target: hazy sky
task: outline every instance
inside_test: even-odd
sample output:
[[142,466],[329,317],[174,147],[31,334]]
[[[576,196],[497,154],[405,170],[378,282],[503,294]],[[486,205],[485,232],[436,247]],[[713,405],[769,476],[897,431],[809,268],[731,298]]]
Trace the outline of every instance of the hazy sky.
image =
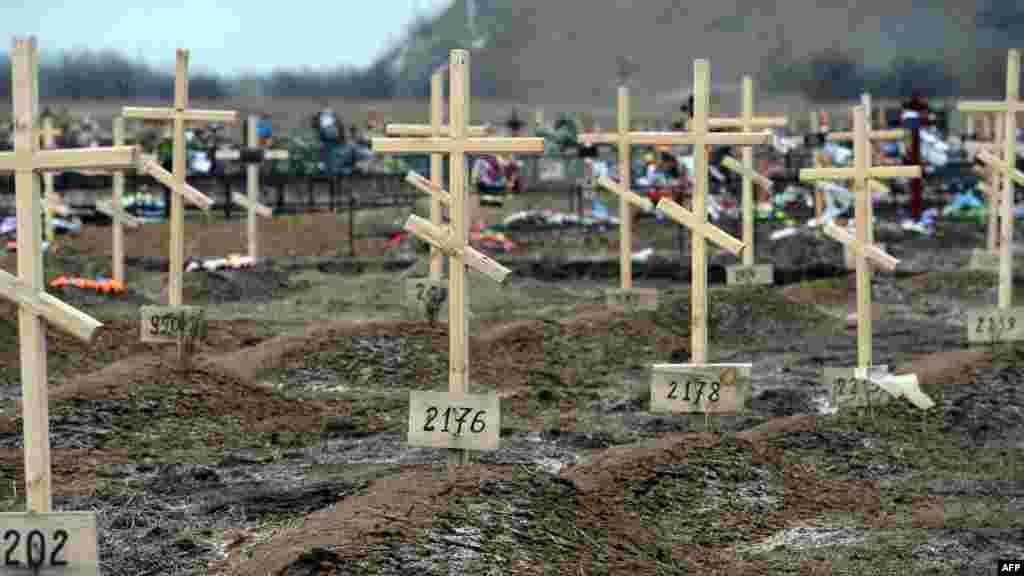
[[393,43],[417,14],[432,14],[450,4],[451,0],[144,0],[0,0],[0,40],[3,52],[9,51],[14,36],[35,35],[43,58],[62,49],[88,48],[92,50],[115,49],[132,58],[141,58],[151,65],[173,67],[177,47],[191,49],[190,69],[232,74],[249,71],[264,72],[279,67],[365,65]]

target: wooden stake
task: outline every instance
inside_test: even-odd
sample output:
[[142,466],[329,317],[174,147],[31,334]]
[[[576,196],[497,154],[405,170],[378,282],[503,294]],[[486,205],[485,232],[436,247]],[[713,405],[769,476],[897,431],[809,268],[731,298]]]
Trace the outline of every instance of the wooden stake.
[[29,511],[42,513],[51,511],[51,471],[48,410],[48,383],[45,321],[58,326],[88,343],[101,323],[46,294],[41,246],[40,213],[42,207],[35,171],[77,167],[84,164],[96,168],[115,168],[132,166],[137,155],[137,149],[125,147],[93,148],[85,156],[78,151],[60,150],[40,151],[38,134],[35,120],[38,107],[38,54],[35,38],[15,38],[11,52],[14,129],[14,152],[0,153],[0,171],[15,172],[16,200],[18,277],[0,270],[0,295],[14,302],[19,308],[19,342],[24,430],[25,470],[27,505]]
[[[54,184],[54,174],[50,172],[43,173],[44,189],[44,197],[48,200],[46,204],[46,234],[47,240],[51,245],[55,239],[55,225],[54,221],[56,214],[55,206],[48,199],[56,198],[56,194]],[[62,131],[54,128],[50,117],[43,118],[43,127],[40,133],[43,141],[43,149],[53,149],[55,146],[55,137],[62,134]]]
[[869,272],[869,260],[891,269],[897,261],[885,258],[869,239],[868,231],[872,225],[868,208],[870,191],[868,183],[871,178],[904,177],[908,178],[919,177],[921,173],[921,166],[898,166],[872,167],[868,146],[868,132],[864,106],[857,106],[854,111],[854,168],[805,169],[800,171],[800,180],[806,181],[840,179],[853,181],[853,188],[856,196],[855,217],[857,234],[855,240],[842,230],[830,224],[825,227],[826,233],[842,242],[856,253],[858,339],[858,367],[866,369],[872,365],[872,339],[871,288]]
[[1024,111],[1024,101],[1019,100],[1020,68],[1020,51],[1011,49],[1008,54],[1006,100],[1002,102],[964,101],[958,103],[957,109],[962,112],[978,112],[999,113],[1003,115],[1004,153],[1006,168],[1001,170],[1004,174],[1002,194],[1002,201],[999,207],[1001,213],[999,246],[1000,256],[999,287],[998,308],[1009,309],[1012,304],[1012,246],[1014,211],[1014,193],[1013,174],[1015,170],[1016,160],[1017,127],[1016,114]]
[[[428,240],[438,241],[437,235],[443,234],[444,245],[450,250],[449,291],[449,395],[465,395],[468,391],[468,330],[465,276],[467,263],[476,267],[480,264],[466,257],[470,250],[466,212],[466,153],[481,152],[543,152],[543,138],[497,138],[469,137],[468,129],[470,93],[469,52],[464,50],[453,50],[450,57],[449,70],[449,135],[417,139],[374,138],[372,144],[374,152],[400,154],[449,153],[449,170],[450,180],[448,193],[451,200],[451,221],[445,234],[441,231],[431,231],[431,223],[410,217],[414,233]],[[468,453],[462,450],[449,452],[449,467],[468,462]]]

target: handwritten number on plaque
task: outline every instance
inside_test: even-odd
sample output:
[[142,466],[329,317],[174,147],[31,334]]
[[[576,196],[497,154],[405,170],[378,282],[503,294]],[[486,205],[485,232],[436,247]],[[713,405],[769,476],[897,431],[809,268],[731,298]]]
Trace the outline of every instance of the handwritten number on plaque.
[[[38,530],[32,530],[27,533],[25,541],[28,564],[30,568],[42,567],[46,561],[46,546],[45,535]],[[14,557],[21,540],[21,533],[16,530],[10,529],[4,532],[3,538],[5,543],[10,542],[5,552],[4,559],[4,566],[21,566],[22,562]],[[61,528],[54,532],[54,538],[56,545],[49,555],[49,566],[67,566],[67,561],[59,557],[69,537],[67,532]]]
[[988,327],[988,332],[992,334],[999,332],[1013,330],[1015,327],[1016,319],[1012,317],[980,316],[976,328],[976,333],[981,334],[985,333],[985,325],[987,320]]
[[677,395],[680,382],[672,381],[670,391],[667,397],[668,399],[679,400],[686,402],[691,402],[690,393],[692,384],[695,397],[692,401],[697,404],[699,404],[706,386],[710,387],[711,391],[707,396],[708,402],[717,402],[720,398],[720,388],[721,384],[717,381],[709,381],[702,378],[698,378],[693,380],[687,380],[683,382],[683,395],[681,398]]
[[[450,421],[453,414],[455,415],[455,421],[458,425],[454,435],[459,436],[468,416],[472,412],[472,408],[448,407],[444,412],[444,425],[441,430],[443,432],[449,432]],[[438,418],[441,413],[438,407],[431,406],[426,409],[427,418],[423,428],[424,431],[432,432],[436,430],[434,422]],[[480,433],[485,429],[486,423],[480,418],[487,412],[484,410],[478,410],[471,422],[469,428],[472,433]],[[458,414],[461,409],[461,415]],[[479,423],[479,429],[476,427]]]

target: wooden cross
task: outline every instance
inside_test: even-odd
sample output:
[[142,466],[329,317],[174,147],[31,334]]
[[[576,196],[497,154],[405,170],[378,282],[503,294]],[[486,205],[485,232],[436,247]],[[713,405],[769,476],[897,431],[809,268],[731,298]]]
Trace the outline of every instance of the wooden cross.
[[[56,213],[54,202],[50,199],[56,196],[54,184],[54,174],[50,172],[43,173],[44,190],[44,194],[47,199],[45,211],[46,217],[46,230],[45,230],[47,241],[52,244],[55,238],[55,225],[54,220]],[[55,148],[55,137],[62,134],[62,130],[54,128],[50,116],[43,119],[43,126],[39,133],[43,143],[41,149],[51,149]]]
[[247,210],[247,222],[248,256],[254,259],[259,258],[258,226],[257,217],[271,218],[273,213],[270,208],[260,202],[260,190],[259,185],[260,167],[259,163],[265,160],[287,160],[289,156],[288,150],[265,150],[258,144],[258,116],[250,115],[247,122],[247,140],[249,144],[244,154],[238,150],[219,150],[215,152],[215,158],[223,160],[243,160],[246,164],[246,176],[247,196],[233,191],[228,201],[239,205]]
[[[754,266],[755,257],[754,242],[754,207],[753,184],[755,180],[770,191],[773,185],[771,181],[758,174],[754,171],[752,146],[744,146],[741,151],[742,163],[741,168],[738,172],[742,175],[743,241],[746,247],[742,255],[742,266],[749,268]],[[785,127],[789,122],[786,116],[755,117],[754,113],[753,78],[744,75],[742,83],[742,110],[740,118],[709,118],[708,123],[710,129],[737,128],[746,132],[752,132],[756,129]]]
[[[124,171],[116,171],[113,175],[113,183],[112,198],[109,206],[97,201],[97,210],[107,214],[112,218],[113,242],[113,254],[112,275],[114,280],[124,285],[125,279],[124,248],[124,242],[123,225],[135,228],[141,225],[139,221],[123,210]],[[124,118],[119,116],[113,119],[113,137],[115,146],[121,146],[124,142]]]
[[830,180],[854,180],[853,187],[856,197],[855,211],[856,237],[852,238],[842,229],[829,222],[824,229],[827,235],[852,249],[856,256],[858,337],[858,366],[865,369],[871,366],[872,357],[871,310],[871,286],[868,266],[870,261],[891,271],[899,261],[875,247],[868,234],[872,226],[868,185],[868,181],[873,178],[920,177],[921,166],[890,166],[872,167],[869,151],[868,130],[864,106],[857,106],[854,112],[854,168],[831,168],[801,169],[800,176],[801,181]]
[[1002,309],[1010,309],[1012,300],[1012,247],[1014,211],[1014,194],[1015,168],[1017,156],[1017,129],[1016,114],[1024,111],[1024,101],[1019,100],[1020,72],[1020,51],[1011,49],[1008,54],[1006,100],[1002,102],[978,101],[963,101],[958,103],[957,108],[959,112],[1003,113],[1004,143],[1003,160],[989,156],[988,164],[998,166],[1004,177],[1002,200],[999,205],[1001,230],[999,236],[1000,264],[998,306]]
[[[995,267],[998,271],[999,221],[999,213],[1001,180],[999,170],[987,165],[974,168],[978,174],[984,177],[985,181],[983,185],[988,202],[987,217],[987,251],[996,257],[996,263]],[[999,116],[995,117],[996,128],[992,141],[965,141],[964,145],[969,154],[976,156],[980,151],[988,152],[998,157],[1002,156],[1004,145],[1001,138],[1003,117]],[[975,136],[975,114],[967,115],[967,133]],[[987,120],[987,116],[982,116],[983,120]]]
[[[443,80],[448,66],[443,66],[431,75],[431,124],[426,126],[415,124],[390,124],[386,126],[386,135],[391,136],[423,136],[438,137],[451,135],[450,127],[443,125]],[[431,175],[430,182],[440,189],[444,186],[443,161],[444,157],[443,153],[431,153]],[[432,281],[439,281],[443,270],[443,251],[431,245],[431,259],[429,277]],[[439,199],[432,197],[430,204],[430,222],[435,226],[442,226],[442,207]],[[467,129],[470,136],[481,137],[486,135],[489,126],[471,126]]]
[[24,428],[26,494],[28,510],[42,513],[51,511],[51,477],[48,408],[48,384],[45,322],[56,326],[85,342],[90,342],[101,323],[46,293],[41,246],[40,221],[41,201],[34,173],[76,168],[113,169],[133,166],[139,151],[134,147],[39,150],[37,132],[34,123],[38,106],[38,53],[34,38],[16,38],[11,53],[14,125],[14,152],[0,153],[0,172],[15,172],[17,227],[17,277],[0,270],[0,295],[13,302],[19,307],[19,340]]
[[[375,152],[397,154],[449,153],[449,165],[451,222],[445,228],[411,215],[406,225],[407,230],[447,253],[451,263],[449,274],[449,388],[448,399],[469,402],[467,393],[468,375],[468,324],[466,314],[466,297],[465,274],[467,265],[487,271],[490,259],[480,253],[478,258],[468,244],[469,236],[466,215],[466,153],[541,153],[544,147],[543,138],[511,138],[469,137],[468,123],[470,112],[469,67],[469,51],[454,50],[450,52],[449,71],[449,126],[447,135],[412,139],[374,138],[371,145]],[[440,441],[449,448],[460,447],[460,441],[449,436],[440,438],[435,434],[423,439],[429,445],[439,445],[430,438]],[[414,439],[413,431],[417,416],[418,397],[410,396],[410,442]],[[467,462],[468,453],[462,451],[449,453],[449,465]],[[488,405],[497,406],[496,396],[489,396]],[[487,448],[496,447],[497,435],[492,442]],[[495,413],[488,422],[498,422]],[[491,268],[500,269],[496,263]]]
[[182,275],[184,267],[184,213],[183,198],[189,194],[186,184],[186,155],[185,122],[237,123],[237,113],[233,111],[188,110],[188,74],[189,50],[178,49],[176,55],[175,100],[173,108],[123,107],[123,117],[173,122],[174,139],[173,152],[173,174],[170,182],[160,179],[167,173],[154,161],[143,164],[145,169],[171,188],[170,249],[170,276],[168,290],[170,306],[182,306]]
[[[877,130],[872,129],[870,123],[871,115],[871,99],[869,94],[863,93],[861,97],[861,105],[865,110],[865,119],[867,123],[868,151],[870,155],[872,141],[899,141],[905,137],[905,131],[901,129]],[[851,142],[855,140],[855,132],[833,132],[826,136],[827,141],[840,142]],[[886,193],[890,191],[886,185],[877,179],[873,178],[868,181],[869,190]],[[868,197],[867,213],[869,222],[873,222],[873,211],[874,203],[870,193]],[[873,224],[868,229],[868,244],[874,244],[874,235]],[[847,266],[852,268],[853,259],[848,247],[844,245],[847,252]],[[870,280],[871,274],[870,267],[867,274]]]

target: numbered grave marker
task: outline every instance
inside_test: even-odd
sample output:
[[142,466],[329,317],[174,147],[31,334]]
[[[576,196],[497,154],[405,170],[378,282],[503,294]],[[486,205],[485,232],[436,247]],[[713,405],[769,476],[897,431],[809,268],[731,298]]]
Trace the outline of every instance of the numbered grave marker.
[[410,315],[415,318],[426,318],[435,321],[439,320],[443,322],[447,322],[448,299],[447,280],[420,278],[410,278],[406,280],[405,289],[405,305]]
[[96,516],[95,512],[55,512],[41,513],[31,512],[27,513],[0,513],[3,557],[0,563],[0,576],[31,575],[100,576]]
[[969,265],[969,269],[998,273],[1000,264],[1000,254],[986,249],[975,248],[972,253]]
[[829,404],[837,409],[877,406],[888,404],[892,400],[893,396],[872,380],[888,374],[888,366],[873,366],[868,369],[839,367],[824,369],[824,383],[829,391]]
[[432,391],[410,391],[408,445],[413,446],[483,451],[498,450],[500,442],[500,400],[496,394],[462,394]]
[[206,326],[204,312],[201,308],[193,306],[162,307],[145,306],[140,308],[141,316],[141,341],[148,343],[175,343],[184,338],[200,338],[205,335]]
[[773,265],[769,264],[753,265],[754,266],[738,265],[727,266],[727,285],[772,285],[774,282],[774,272]]
[[637,288],[623,289],[606,289],[606,305],[611,308],[634,311],[639,310],[656,311],[658,307],[658,293],[656,289],[644,288]]
[[650,411],[657,412],[719,414],[746,413],[751,393],[751,364],[657,364],[652,367]]
[[1004,308],[973,310],[968,311],[967,325],[968,329],[968,344],[1019,341],[1024,340],[1024,308],[1017,308]]

